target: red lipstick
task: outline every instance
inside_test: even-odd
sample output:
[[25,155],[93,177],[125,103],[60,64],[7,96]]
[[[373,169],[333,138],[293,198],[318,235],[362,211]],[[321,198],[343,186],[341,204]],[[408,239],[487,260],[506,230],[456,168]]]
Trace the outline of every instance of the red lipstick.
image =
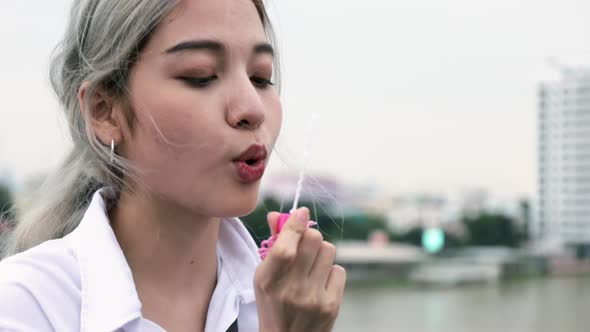
[[267,152],[264,145],[254,144],[244,151],[238,158],[233,161],[238,177],[244,182],[251,183],[258,181],[263,176],[266,165]]

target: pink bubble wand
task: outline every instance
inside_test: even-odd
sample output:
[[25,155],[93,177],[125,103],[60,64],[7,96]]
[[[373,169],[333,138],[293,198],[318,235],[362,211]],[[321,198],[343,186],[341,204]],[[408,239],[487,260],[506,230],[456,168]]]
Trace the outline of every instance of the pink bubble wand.
[[[258,251],[260,255],[261,259],[265,259],[273,245],[276,241],[284,225],[292,214],[297,208],[301,194],[303,184],[306,170],[307,163],[309,158],[311,147],[311,139],[313,131],[313,126],[317,116],[314,114],[311,119],[306,142],[304,149],[303,160],[303,165],[299,173],[293,205],[289,213],[281,213],[277,223],[274,235],[270,236],[268,239],[261,242],[261,246]],[[308,221],[306,227],[309,228],[318,224],[314,221]]]

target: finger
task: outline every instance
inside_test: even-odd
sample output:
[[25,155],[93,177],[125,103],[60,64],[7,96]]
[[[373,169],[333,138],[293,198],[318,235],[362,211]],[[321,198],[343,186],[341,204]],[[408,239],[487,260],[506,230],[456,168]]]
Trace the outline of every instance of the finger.
[[269,212],[267,215],[267,223],[271,232],[271,236],[276,234],[276,231],[279,218],[280,214],[279,212]]
[[322,312],[324,316],[330,318],[333,325],[333,322],[338,315],[343,298],[346,279],[346,272],[344,268],[338,265],[333,265],[331,269],[330,274],[323,298]]
[[331,269],[329,277],[326,285],[326,289],[327,293],[334,297],[333,298],[341,299],[343,295],[346,279],[346,270],[342,266],[338,265],[334,265]]
[[326,241],[322,241],[321,245],[313,266],[310,272],[309,278],[317,285],[322,288],[325,288],[333,266],[336,254],[336,250],[335,246],[331,243]]
[[297,247],[299,242],[301,239],[306,228],[306,224],[309,219],[310,212],[307,208],[303,207],[296,210],[289,218],[282,228],[276,244],[282,244]]
[[292,268],[293,273],[296,278],[308,278],[313,266],[323,241],[323,236],[317,229],[306,229],[299,244],[297,255]]
[[265,265],[271,274],[279,273],[291,266],[296,257],[299,243],[306,228],[306,223],[309,219],[309,210],[306,208],[300,208],[293,213],[283,228],[265,260]]

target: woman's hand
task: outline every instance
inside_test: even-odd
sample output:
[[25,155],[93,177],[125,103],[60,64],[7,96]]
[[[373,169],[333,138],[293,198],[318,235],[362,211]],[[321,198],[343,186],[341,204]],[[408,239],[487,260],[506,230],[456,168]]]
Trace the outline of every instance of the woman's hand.
[[[254,279],[259,320],[259,330],[263,332],[293,332],[312,331],[316,332],[331,331],[338,313],[342,299],[346,277],[345,269],[334,263],[336,251],[334,245],[325,241],[318,230],[305,227],[309,219],[309,209],[301,208],[294,212],[284,226],[268,255],[257,269]],[[267,216],[270,229],[274,232],[280,213],[272,212]]]

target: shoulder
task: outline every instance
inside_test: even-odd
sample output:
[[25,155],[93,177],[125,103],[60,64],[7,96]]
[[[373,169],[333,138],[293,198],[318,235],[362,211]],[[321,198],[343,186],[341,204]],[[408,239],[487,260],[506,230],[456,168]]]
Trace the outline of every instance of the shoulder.
[[67,330],[77,329],[79,321],[81,298],[80,270],[77,260],[66,239],[59,239],[46,242],[29,250],[7,258],[0,262],[0,323],[0,330],[7,328],[15,330]]

